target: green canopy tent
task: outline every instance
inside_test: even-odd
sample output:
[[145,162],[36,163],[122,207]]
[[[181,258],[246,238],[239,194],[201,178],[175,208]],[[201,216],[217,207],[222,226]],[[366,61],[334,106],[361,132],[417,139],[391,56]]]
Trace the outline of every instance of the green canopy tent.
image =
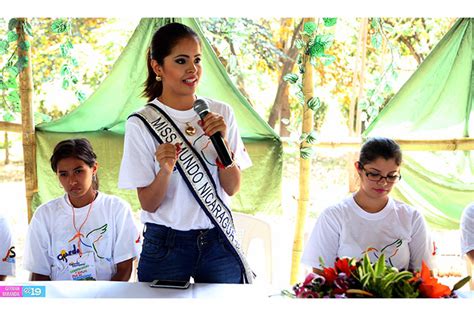
[[93,94],[76,109],[62,118],[52,122],[36,125],[36,155],[38,175],[38,191],[34,196],[32,204],[34,208],[45,202],[62,194],[63,190],[59,187],[57,179],[50,167],[49,160],[55,145],[61,140],[68,138],[86,137],[90,140],[98,156],[99,168],[100,191],[117,195],[129,201],[134,209],[139,209],[139,203],[135,191],[117,189],[118,175],[123,149],[123,140],[124,128],[127,117],[146,103],[146,99],[141,96],[147,72],[145,60],[146,53],[154,31],[161,26],[172,21],[177,21],[188,25],[198,33],[202,42],[204,74],[197,94],[224,101],[232,106],[239,126],[239,130],[253,163],[252,167],[244,171],[241,191],[232,199],[232,209],[247,213],[265,212],[276,213],[281,212],[282,146],[279,137],[252,108],[249,103],[234,86],[202,32],[198,22],[191,18],[174,19],[156,18],[144,18],[140,22],[110,73]]
[[[436,139],[440,140],[457,139],[470,139],[474,133],[473,93],[474,89],[474,44],[473,35],[474,19],[466,18],[458,20],[414,73],[365,131],[363,136],[384,136],[398,139],[423,140]],[[474,151],[433,151],[425,152],[405,151],[402,172],[402,180],[394,189],[394,196],[415,206],[422,211],[431,226],[448,229],[457,229],[463,208],[470,202],[474,201]]]

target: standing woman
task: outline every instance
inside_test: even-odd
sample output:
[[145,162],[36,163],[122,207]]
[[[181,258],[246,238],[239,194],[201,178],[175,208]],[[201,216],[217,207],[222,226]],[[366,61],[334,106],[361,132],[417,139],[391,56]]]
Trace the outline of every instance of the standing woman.
[[402,160],[402,154],[399,145],[391,139],[385,138],[369,138],[361,149],[359,161],[354,164],[360,178],[360,187],[357,192],[323,211],[317,221],[303,253],[302,262],[312,267],[316,273],[321,273],[320,257],[327,266],[332,266],[337,258],[348,257],[361,258],[367,251],[373,263],[383,254],[388,265],[401,269],[420,269],[423,260],[431,267],[432,249],[425,222],[421,214],[412,207],[389,197],[389,193],[397,182],[401,179],[400,168]]
[[131,214],[130,205],[120,198],[100,192],[97,175],[98,164],[91,145],[87,139],[70,139],[58,142],[50,159],[52,168],[66,193],[62,196],[39,206],[31,220],[26,241],[24,261],[25,269],[31,271],[31,280],[99,280],[128,281],[132,271],[132,261],[138,254],[137,244],[139,236]]
[[[202,75],[201,57],[202,53],[200,40],[193,30],[181,23],[170,23],[157,30],[152,39],[147,58],[148,73],[144,93],[150,103],[127,119],[123,156],[119,179],[119,187],[129,189],[136,189],[143,210],[141,218],[145,225],[143,246],[138,266],[138,281],[169,280],[188,280],[192,276],[196,282],[209,283],[250,283],[253,277],[234,237],[235,232],[229,207],[230,197],[240,190],[241,170],[251,166],[251,162],[242,142],[232,109],[228,104],[206,98],[199,98],[209,106],[209,112],[202,121],[193,109],[193,105],[197,99],[196,91]],[[228,150],[232,153],[233,163],[227,167],[223,167],[209,138],[219,132]]]

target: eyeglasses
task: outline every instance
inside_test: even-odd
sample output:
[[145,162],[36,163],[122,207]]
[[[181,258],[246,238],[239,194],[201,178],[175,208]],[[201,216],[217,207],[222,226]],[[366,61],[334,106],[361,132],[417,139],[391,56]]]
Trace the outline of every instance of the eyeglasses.
[[362,171],[364,171],[365,175],[367,176],[368,180],[376,182],[382,181],[380,180],[385,179],[387,183],[394,183],[398,182],[401,178],[401,174],[398,174],[383,176],[380,174],[367,171],[361,163],[359,163],[359,166]]

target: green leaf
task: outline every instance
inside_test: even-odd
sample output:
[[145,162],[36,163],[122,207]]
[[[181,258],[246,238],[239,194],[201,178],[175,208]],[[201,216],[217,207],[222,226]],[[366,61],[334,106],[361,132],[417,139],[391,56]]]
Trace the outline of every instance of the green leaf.
[[361,110],[365,110],[369,107],[369,103],[365,100],[360,101],[358,104],[358,106]]
[[322,61],[324,66],[328,66],[333,63],[336,59],[336,57],[332,55],[329,55],[325,54],[320,58]]
[[8,87],[1,78],[0,81],[0,90],[4,90],[8,89]]
[[3,121],[7,122],[11,122],[14,121],[15,118],[14,117],[10,112],[8,112],[4,114],[3,117]]
[[306,136],[306,141],[308,144],[312,144],[316,143],[317,139],[317,133],[315,131],[311,131],[307,137]]
[[323,44],[325,49],[327,49],[331,46],[334,41],[334,35],[332,34],[325,34],[321,35],[318,35],[315,40]]
[[69,49],[73,49],[73,47],[74,47],[72,43],[68,38],[65,44],[65,46]]
[[35,122],[36,124],[44,122],[50,122],[52,120],[51,116],[48,115],[43,113],[37,112],[34,113],[35,118]]
[[379,49],[381,47],[382,43],[382,36],[381,34],[377,32],[378,33],[373,34],[371,38],[371,43],[374,48]]
[[78,60],[74,57],[72,57],[71,60],[72,65],[75,67],[79,66]]
[[316,111],[321,105],[321,103],[319,97],[313,97],[307,101],[307,104],[308,108],[314,111]]
[[305,41],[301,39],[297,39],[295,42],[295,47],[299,50],[305,46],[306,45]]
[[18,102],[20,101],[20,97],[17,91],[15,90],[12,91],[11,90],[7,97],[7,100],[11,102]]
[[61,76],[65,76],[70,74],[71,72],[68,64],[63,64],[60,71]]
[[85,101],[86,99],[86,94],[83,92],[79,90],[75,92],[75,95],[76,97],[81,103]]
[[304,133],[304,132],[300,135],[299,142],[301,142],[305,141],[305,140],[309,134],[308,133]]
[[283,78],[283,80],[291,84],[294,84],[298,81],[299,77],[298,75],[291,73],[286,74]]
[[24,32],[30,36],[33,36],[32,29],[32,28],[31,24],[27,21],[23,24],[23,28]]
[[26,51],[30,49],[31,45],[29,41],[22,41],[22,43],[21,41],[19,45],[20,49],[22,49],[24,51]]
[[471,276],[466,276],[466,277],[456,283],[453,287],[452,291],[458,290],[458,289],[462,288],[465,284],[469,282],[471,278]]
[[69,30],[68,27],[69,25],[66,20],[61,19],[57,19],[52,23],[51,27],[51,31],[58,34],[63,33]]
[[8,66],[6,69],[8,72],[12,77],[16,77],[19,74],[18,69],[16,66]]
[[18,84],[16,79],[14,78],[9,78],[5,83],[6,87],[9,88],[14,89],[18,88]]
[[9,44],[7,41],[2,41],[4,40],[0,41],[0,55],[6,54],[8,52]]
[[20,102],[18,101],[14,102],[13,103],[13,111],[16,113],[20,113],[21,111],[21,109]]
[[17,40],[18,39],[18,35],[17,33],[13,31],[9,31],[7,34],[7,41],[9,42],[13,42]]
[[371,27],[375,29],[376,27],[377,29],[378,25],[379,18],[372,18],[371,21]]
[[309,49],[309,55],[312,57],[319,57],[324,55],[324,44],[318,41],[316,41]]
[[319,262],[321,267],[325,267],[326,266],[324,260],[322,256],[319,257]]
[[313,34],[317,27],[315,22],[308,22],[304,24],[304,33],[310,36]]
[[303,159],[309,159],[313,156],[314,152],[314,148],[310,147],[305,147],[300,150],[300,157]]
[[64,89],[68,89],[70,85],[70,84],[69,80],[65,78],[64,80],[63,78],[62,87]]
[[381,276],[385,270],[385,257],[383,253],[382,253],[375,264],[374,269],[376,277],[377,276]]
[[13,18],[9,20],[8,25],[8,29],[11,31],[15,29],[17,25],[18,22],[16,18]]
[[334,26],[337,22],[337,18],[323,18],[324,26],[329,27]]
[[28,61],[28,57],[26,56],[21,56],[16,63],[15,66],[17,69],[19,74],[26,66],[27,68]]
[[69,50],[64,44],[60,44],[60,53],[63,58],[66,58],[69,54]]
[[71,75],[71,81],[73,84],[77,84],[78,82],[78,78],[77,77],[73,75],[72,77]]

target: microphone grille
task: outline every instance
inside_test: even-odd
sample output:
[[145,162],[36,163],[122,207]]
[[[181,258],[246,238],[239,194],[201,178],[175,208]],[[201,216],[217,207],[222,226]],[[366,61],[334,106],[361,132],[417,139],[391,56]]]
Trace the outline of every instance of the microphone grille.
[[193,104],[194,111],[199,115],[204,112],[208,112],[209,111],[209,107],[208,102],[203,99],[197,99]]

